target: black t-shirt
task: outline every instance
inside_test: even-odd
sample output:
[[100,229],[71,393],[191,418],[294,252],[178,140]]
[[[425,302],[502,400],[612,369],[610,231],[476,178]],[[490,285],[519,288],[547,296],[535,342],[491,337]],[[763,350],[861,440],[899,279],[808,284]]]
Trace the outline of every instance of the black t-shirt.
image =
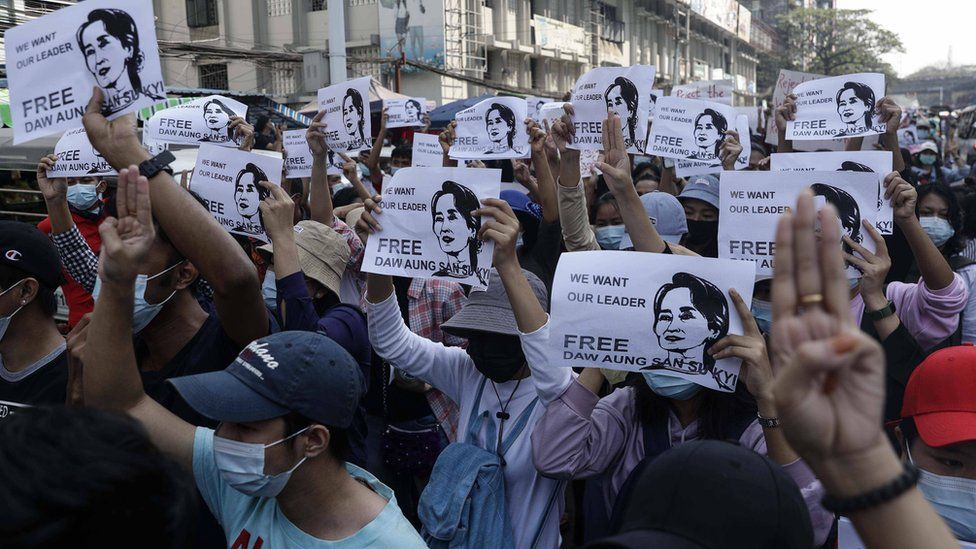
[[68,358],[66,346],[60,346],[53,351],[50,359],[35,368],[15,373],[0,371],[0,420],[16,412],[18,408],[29,406],[50,405],[64,405],[66,398],[68,375]]

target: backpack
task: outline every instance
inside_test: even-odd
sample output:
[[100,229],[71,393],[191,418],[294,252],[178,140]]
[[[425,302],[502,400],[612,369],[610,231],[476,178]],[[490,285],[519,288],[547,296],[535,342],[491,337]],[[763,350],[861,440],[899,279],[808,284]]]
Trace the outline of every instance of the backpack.
[[[436,461],[428,483],[421,496],[418,505],[418,515],[423,525],[421,534],[430,548],[481,548],[506,549],[514,547],[514,538],[507,509],[503,463],[498,453],[478,447],[474,442],[456,442],[447,446]],[[486,377],[481,381],[468,425],[469,441],[474,441],[488,415],[488,411],[476,413],[487,381]],[[502,442],[502,455],[509,449],[524,429],[538,400],[536,397],[515,421],[511,431]],[[486,441],[496,440],[496,426],[489,419],[486,430]]]

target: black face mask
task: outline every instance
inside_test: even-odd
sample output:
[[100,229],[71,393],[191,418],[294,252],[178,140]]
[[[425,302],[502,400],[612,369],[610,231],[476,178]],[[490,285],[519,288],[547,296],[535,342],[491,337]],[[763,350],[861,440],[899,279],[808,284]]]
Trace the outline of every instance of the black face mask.
[[687,220],[688,229],[687,242],[692,245],[703,245],[717,240],[718,228],[718,221],[713,221]]
[[525,359],[521,346],[520,339],[516,336],[496,334],[481,334],[469,337],[467,351],[477,370],[490,380],[496,383],[502,383],[511,380],[521,369],[525,363]]

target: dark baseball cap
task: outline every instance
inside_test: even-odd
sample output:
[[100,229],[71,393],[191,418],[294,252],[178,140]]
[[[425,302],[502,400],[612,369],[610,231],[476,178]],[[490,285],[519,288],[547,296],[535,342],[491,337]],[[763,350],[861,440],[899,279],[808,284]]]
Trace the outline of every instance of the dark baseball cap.
[[365,380],[358,364],[349,353],[333,340],[319,333],[303,331],[285,331],[255,340],[241,351],[235,360],[224,370],[168,379],[184,399],[197,413],[216,421],[242,423],[272,419],[294,412],[313,421],[341,428],[349,427],[366,390]]
[[[518,336],[519,332],[516,320],[503,283],[496,269],[491,269],[488,286],[485,290],[472,289],[461,310],[441,326],[442,330],[450,334],[465,337],[478,332]],[[548,310],[548,293],[544,284],[536,275],[523,269],[523,273],[527,278],[535,296],[544,309]]]
[[779,466],[760,454],[732,443],[713,440],[702,440],[685,443],[662,454],[652,461],[636,476],[624,502],[620,531],[616,535],[587,544],[587,549],[610,548],[701,549],[741,547],[753,549],[809,549],[814,541],[808,510],[797,485]]
[[62,268],[56,247],[49,237],[30,224],[13,221],[0,221],[0,263],[4,264],[22,271],[35,278],[43,285],[51,289],[58,287],[63,283]]

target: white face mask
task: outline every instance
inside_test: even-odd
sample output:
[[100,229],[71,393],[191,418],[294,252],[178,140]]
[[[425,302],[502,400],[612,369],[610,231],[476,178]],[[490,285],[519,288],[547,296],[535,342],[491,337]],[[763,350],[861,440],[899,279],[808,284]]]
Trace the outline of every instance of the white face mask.
[[[20,306],[8,315],[0,318],[0,340],[1,342],[15,314],[19,312],[26,304],[21,304]],[[21,281],[19,281],[12,285],[7,289],[1,292],[0,293],[0,297],[19,285]]]
[[[938,475],[920,468],[920,475],[918,487],[924,496],[943,519],[954,535],[961,540],[971,542],[976,541],[976,480],[964,478]],[[906,450],[910,461],[914,464],[909,446],[906,442]]]
[[[153,304],[148,302],[145,297],[145,293],[149,281],[162,275],[174,269],[181,264],[183,259],[170,267],[154,275],[150,276],[143,274],[137,275],[134,291],[133,328],[133,333],[137,334],[143,330],[154,318],[161,311],[163,307],[175,294],[176,289],[165,299],[158,303]],[[101,281],[99,276],[92,291],[93,300],[97,301],[101,286]]]
[[264,474],[265,450],[288,440],[307,430],[310,426],[296,432],[285,438],[265,445],[254,443],[247,443],[214,436],[214,448],[216,464],[222,479],[234,489],[248,496],[269,498],[277,496],[287,483],[291,475],[308,457],[303,457],[295,466],[288,470],[275,475]]

